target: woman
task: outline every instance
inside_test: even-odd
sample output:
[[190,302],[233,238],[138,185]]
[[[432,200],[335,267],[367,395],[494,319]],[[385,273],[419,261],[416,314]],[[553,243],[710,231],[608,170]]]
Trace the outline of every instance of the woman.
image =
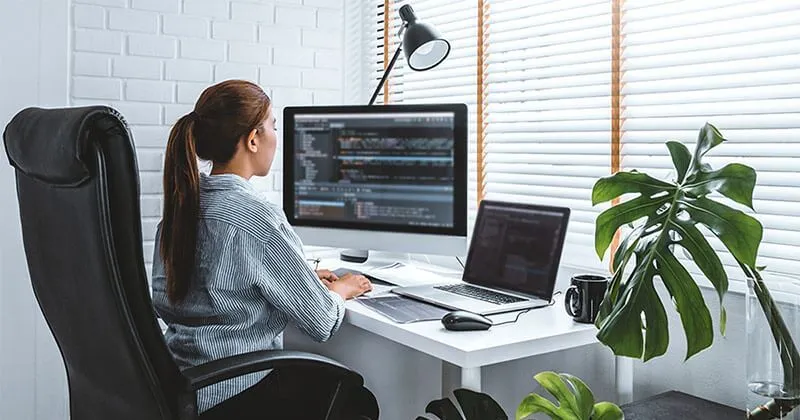
[[[340,278],[328,271],[313,271],[306,263],[300,241],[286,221],[281,209],[258,194],[248,181],[253,176],[267,176],[278,144],[270,98],[257,85],[243,81],[226,81],[211,87],[202,93],[193,111],[179,119],[170,133],[165,156],[163,218],[157,232],[153,272],[153,296],[156,310],[168,326],[165,339],[179,366],[183,368],[246,352],[282,348],[282,332],[290,320],[316,341],[326,341],[339,328],[345,312],[344,301],[371,290],[371,284],[362,276],[350,275]],[[210,418],[264,418],[267,413],[274,417],[278,398],[292,398],[293,387],[322,386],[321,393],[325,384],[306,384],[281,372],[282,380],[263,372],[232,379],[198,391],[198,409]],[[213,166],[210,175],[200,174],[197,158],[211,162]],[[304,392],[303,401],[312,406],[314,399]]]

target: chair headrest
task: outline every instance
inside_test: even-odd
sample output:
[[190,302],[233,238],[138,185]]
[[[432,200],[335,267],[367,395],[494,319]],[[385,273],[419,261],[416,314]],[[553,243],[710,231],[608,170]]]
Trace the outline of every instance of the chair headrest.
[[20,111],[7,126],[3,136],[7,155],[11,165],[26,175],[51,184],[66,186],[80,185],[91,176],[87,163],[90,134],[96,129],[105,130],[110,126],[122,127],[127,132],[127,127],[120,113],[110,107],[100,106],[73,108],[45,109],[32,107]]

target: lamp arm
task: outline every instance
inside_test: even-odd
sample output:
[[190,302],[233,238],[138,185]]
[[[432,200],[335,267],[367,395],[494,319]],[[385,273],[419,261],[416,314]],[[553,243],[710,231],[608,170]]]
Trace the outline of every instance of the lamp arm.
[[384,72],[382,77],[371,98],[368,105],[373,105],[382,88],[397,60],[402,48],[401,44],[397,49],[388,66]]

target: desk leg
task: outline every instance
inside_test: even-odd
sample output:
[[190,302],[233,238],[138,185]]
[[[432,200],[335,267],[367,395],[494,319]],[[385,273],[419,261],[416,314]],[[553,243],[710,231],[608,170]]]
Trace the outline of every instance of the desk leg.
[[633,401],[633,359],[625,357],[615,356],[615,378],[618,403],[623,404],[629,403]]
[[481,378],[481,367],[466,368],[462,368],[443,361],[442,364],[442,397],[446,398],[452,395],[452,391],[456,389],[463,388],[478,392],[482,391]]

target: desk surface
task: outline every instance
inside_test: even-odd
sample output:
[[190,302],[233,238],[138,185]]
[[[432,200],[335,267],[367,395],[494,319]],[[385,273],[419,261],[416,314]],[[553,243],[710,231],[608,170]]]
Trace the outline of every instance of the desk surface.
[[[432,321],[407,324],[398,324],[355,301],[348,301],[345,322],[464,368],[478,367],[571,348],[596,343],[596,330],[593,325],[576,323],[564,312],[563,295],[559,295],[552,306],[532,310],[521,315],[516,323],[493,327],[485,331],[454,332],[446,330],[439,321]],[[366,265],[356,265],[344,263],[335,259],[323,259],[320,268],[336,268],[341,267],[367,271],[372,265],[386,265],[386,260],[370,260]],[[516,318],[517,313],[490,316],[496,323]]]

